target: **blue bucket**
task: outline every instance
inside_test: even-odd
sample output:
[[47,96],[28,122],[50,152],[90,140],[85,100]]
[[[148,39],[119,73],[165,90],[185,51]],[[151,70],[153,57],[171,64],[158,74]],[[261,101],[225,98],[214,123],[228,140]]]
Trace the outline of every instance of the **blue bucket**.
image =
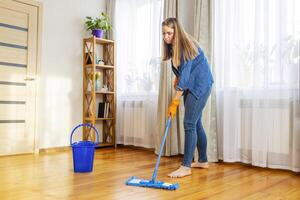
[[[93,168],[94,155],[95,147],[99,142],[99,134],[96,128],[90,124],[80,124],[73,129],[70,138],[70,145],[72,146],[73,156],[73,160],[74,172],[92,172]],[[82,126],[86,126],[91,128],[96,132],[97,138],[97,142],[87,141],[81,141],[72,143],[73,134],[77,128],[81,127]]]

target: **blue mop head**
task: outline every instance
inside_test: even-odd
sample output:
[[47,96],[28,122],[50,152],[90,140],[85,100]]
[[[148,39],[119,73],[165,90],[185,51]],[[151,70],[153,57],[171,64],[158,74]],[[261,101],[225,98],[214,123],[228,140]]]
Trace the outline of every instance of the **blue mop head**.
[[126,185],[133,186],[145,187],[161,189],[174,190],[175,190],[179,188],[179,184],[178,183],[174,184],[166,183],[160,181],[156,181],[154,182],[150,180],[147,180],[139,179],[133,176],[128,180],[126,181]]

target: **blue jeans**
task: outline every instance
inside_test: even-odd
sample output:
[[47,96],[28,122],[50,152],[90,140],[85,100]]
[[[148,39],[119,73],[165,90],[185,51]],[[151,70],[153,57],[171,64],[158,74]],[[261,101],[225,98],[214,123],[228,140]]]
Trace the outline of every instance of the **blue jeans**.
[[199,155],[198,162],[207,162],[207,152],[206,154],[207,146],[207,141],[206,134],[203,128],[202,123],[202,112],[206,104],[208,98],[211,92],[211,88],[207,88],[209,89],[201,96],[197,99],[192,93],[188,92],[184,95],[184,104],[185,108],[184,123],[185,136],[184,151],[184,155],[182,163],[183,166],[190,167],[192,162],[195,149],[197,143],[197,147]]

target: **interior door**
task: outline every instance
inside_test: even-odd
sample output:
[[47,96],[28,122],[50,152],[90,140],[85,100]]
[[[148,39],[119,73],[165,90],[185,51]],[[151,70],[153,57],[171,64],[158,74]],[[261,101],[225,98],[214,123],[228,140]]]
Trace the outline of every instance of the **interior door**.
[[36,102],[36,84],[37,54],[37,33],[38,19],[37,14],[38,8],[30,5],[14,1],[0,1],[0,155],[8,155],[34,152],[35,144]]

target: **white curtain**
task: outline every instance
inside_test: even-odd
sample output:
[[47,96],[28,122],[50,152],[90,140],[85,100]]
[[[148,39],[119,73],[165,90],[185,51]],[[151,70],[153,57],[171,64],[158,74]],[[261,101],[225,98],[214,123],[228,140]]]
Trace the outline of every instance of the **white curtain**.
[[300,6],[300,0],[245,0],[241,1],[233,0],[215,0],[214,5],[214,61],[216,69],[217,85],[217,109],[219,144],[219,157],[225,161],[230,162],[239,161],[257,166],[275,168],[287,169],[300,172],[300,123],[299,84],[300,14],[299,10]]
[[117,127],[117,143],[122,144],[140,146],[150,148],[155,147],[155,136],[156,116],[159,78],[161,27],[161,0],[115,0],[115,26],[114,33],[117,46]]

